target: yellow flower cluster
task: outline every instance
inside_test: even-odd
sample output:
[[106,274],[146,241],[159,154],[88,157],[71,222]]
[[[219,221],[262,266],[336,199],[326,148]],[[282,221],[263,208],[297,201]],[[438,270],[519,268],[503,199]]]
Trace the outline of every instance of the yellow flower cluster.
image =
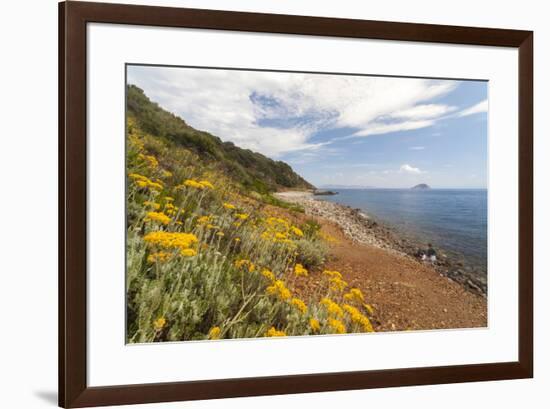
[[153,181],[147,177],[139,174],[133,173],[128,175],[130,176],[129,177],[133,179],[137,186],[141,188],[149,188],[155,190],[162,190],[163,188],[162,184],[158,181]]
[[317,319],[313,318],[310,318],[309,323],[311,330],[315,332],[319,332],[321,327],[320,328],[320,323]]
[[308,270],[304,268],[302,264],[296,264],[294,268],[294,272],[296,276],[308,276]]
[[172,256],[170,253],[161,251],[159,252],[153,253],[149,255],[148,254],[147,260],[149,263],[162,262],[168,261],[171,257]]
[[190,248],[185,248],[187,249],[182,249],[180,252],[182,256],[188,257],[192,257],[196,255],[197,253],[198,252],[194,249]]
[[212,340],[216,340],[220,338],[221,331],[220,327],[215,326],[210,329],[208,334],[208,338]]
[[193,179],[186,179],[183,184],[176,186],[176,188],[190,187],[198,189],[206,189],[206,188],[210,189],[214,189],[214,187],[212,183],[208,181],[204,180],[200,181],[197,181]]
[[225,209],[232,210],[236,209],[236,206],[230,203],[225,202],[224,204],[223,202],[223,206]]
[[197,219],[197,223],[200,224],[204,224],[208,223],[212,220],[212,216],[204,215],[206,216],[202,216]]
[[[170,203],[166,203],[165,208],[166,213],[173,216],[174,215],[180,210],[178,206],[176,206],[169,202]],[[180,212],[183,213],[183,212],[184,211]]]
[[327,321],[328,325],[333,329],[335,333],[339,334],[343,334],[346,333],[346,329],[345,324],[341,321],[337,319],[331,318],[330,317]]
[[266,278],[271,281],[275,281],[275,274],[271,271],[267,269],[263,269],[261,272],[262,275]]
[[170,223],[171,220],[172,219],[162,212],[148,212],[145,218],[146,221],[158,222],[159,223],[166,225]]
[[234,264],[236,268],[240,269],[245,268],[248,272],[252,272],[255,271],[255,264],[250,261],[251,260],[242,259],[241,260],[237,260]]
[[158,161],[154,156],[150,155],[146,155],[142,153],[140,153],[139,155],[138,153],[138,158],[146,162],[150,168],[155,169],[159,166]]
[[210,182],[206,180],[202,180],[198,183],[204,188],[214,189],[214,185]]
[[291,301],[291,305],[298,309],[302,314],[306,314],[308,309],[306,305],[301,299],[297,298],[293,298]]
[[266,218],[266,223],[270,226],[276,229],[281,229],[285,231],[289,230],[290,224],[287,220],[286,220],[282,218],[270,217]]
[[248,219],[249,215],[250,214],[242,213],[237,213],[239,214],[235,214],[235,218],[236,217],[241,220],[245,220]]
[[303,231],[297,227],[293,226],[291,226],[290,231],[294,234],[299,237],[303,237],[304,235]]
[[[179,249],[182,255],[187,256],[196,255],[195,251],[190,248],[198,242],[197,237],[191,233],[166,232],[164,231],[154,231],[156,232],[151,232],[144,236],[144,241],[152,245],[156,245],[165,248],[172,248]],[[185,250],[193,250],[193,255],[192,252]]]
[[341,279],[343,278],[341,273],[337,271],[325,270],[324,270],[322,274],[330,278],[334,278],[336,277]]
[[350,316],[353,322],[357,323],[357,324],[361,325],[362,329],[367,332],[375,332],[370,321],[367,317],[360,312],[357,308],[347,304],[342,307]]
[[272,285],[268,286],[266,289],[267,294],[276,296],[280,299],[284,301],[288,300],[291,296],[291,294],[290,290],[286,287],[284,282],[281,280],[275,280]]
[[364,303],[364,297],[360,289],[356,288],[351,288],[348,293],[344,294],[343,298],[347,301],[355,302],[360,303]]
[[329,285],[331,290],[336,291],[342,291],[346,288],[348,284],[342,279],[342,275],[341,273],[337,271],[325,270],[324,272],[323,270],[323,275],[327,276],[329,279]]
[[159,210],[161,206],[159,203],[157,203],[149,201],[144,201],[143,204],[144,206],[153,208],[155,210]]
[[320,301],[320,304],[324,306],[329,314],[337,317],[342,318],[344,314],[342,309],[337,303],[326,297]]
[[286,336],[286,333],[283,331],[276,330],[275,327],[271,327],[266,333],[265,335],[268,337],[282,337]]
[[156,331],[161,331],[164,327],[166,324],[166,319],[163,317],[159,317],[153,322],[153,326]]
[[347,286],[348,285],[345,281],[338,277],[333,277],[329,279],[329,283],[330,287],[331,290],[340,292],[344,290]]

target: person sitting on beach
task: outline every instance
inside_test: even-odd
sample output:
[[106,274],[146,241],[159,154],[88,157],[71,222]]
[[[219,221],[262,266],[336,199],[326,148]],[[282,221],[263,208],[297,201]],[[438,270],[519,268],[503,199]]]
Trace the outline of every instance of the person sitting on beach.
[[421,260],[424,261],[428,258],[427,257],[425,251],[421,249],[420,249],[416,252],[415,256]]
[[431,243],[429,243],[428,246],[428,248],[426,252],[427,257],[431,263],[434,263],[436,260],[436,252]]

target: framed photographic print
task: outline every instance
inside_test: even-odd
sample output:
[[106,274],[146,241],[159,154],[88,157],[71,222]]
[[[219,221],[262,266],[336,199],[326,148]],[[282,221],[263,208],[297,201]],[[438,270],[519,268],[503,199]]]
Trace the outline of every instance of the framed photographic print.
[[59,405],[77,407],[520,378],[533,377],[532,188],[533,32],[525,31],[79,2],[59,4],[59,184]]

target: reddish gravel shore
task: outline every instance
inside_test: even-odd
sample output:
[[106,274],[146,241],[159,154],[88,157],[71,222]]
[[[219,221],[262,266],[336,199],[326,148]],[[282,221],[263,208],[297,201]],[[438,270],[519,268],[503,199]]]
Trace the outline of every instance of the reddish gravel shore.
[[367,301],[375,308],[377,321],[376,326],[377,331],[483,327],[487,326],[487,303],[485,298],[466,289],[459,284],[439,274],[436,270],[409,257],[395,254],[373,246],[352,243],[339,232],[337,227],[324,224],[324,228],[340,239],[338,243],[332,243],[330,249],[330,258],[325,267],[340,271],[351,285],[359,287],[363,292]]
[[[330,243],[329,256],[324,268],[340,271],[350,285],[360,288],[364,294],[367,302],[375,308],[375,330],[382,331],[418,330],[487,327],[487,302],[485,297],[475,292],[469,291],[462,285],[442,275],[431,266],[393,249],[366,236],[361,240],[352,240],[350,231],[347,227],[312,212],[317,206],[309,206],[306,198],[306,215],[317,220],[322,226],[324,232],[335,238],[335,242]],[[304,197],[295,192],[290,201],[301,203]],[[320,279],[321,272],[311,272],[310,282],[314,286],[316,276]],[[311,291],[315,288],[303,288],[304,292]],[[295,216],[300,219],[307,217],[301,215]]]

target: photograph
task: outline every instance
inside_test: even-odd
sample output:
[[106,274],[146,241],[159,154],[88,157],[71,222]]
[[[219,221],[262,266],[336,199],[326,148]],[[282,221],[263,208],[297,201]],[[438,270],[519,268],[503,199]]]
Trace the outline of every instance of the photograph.
[[203,67],[126,64],[125,112],[126,344],[161,342],[206,341],[252,338],[384,333],[393,332],[487,328],[488,273],[488,80],[404,77],[350,73],[272,71],[243,68]]

